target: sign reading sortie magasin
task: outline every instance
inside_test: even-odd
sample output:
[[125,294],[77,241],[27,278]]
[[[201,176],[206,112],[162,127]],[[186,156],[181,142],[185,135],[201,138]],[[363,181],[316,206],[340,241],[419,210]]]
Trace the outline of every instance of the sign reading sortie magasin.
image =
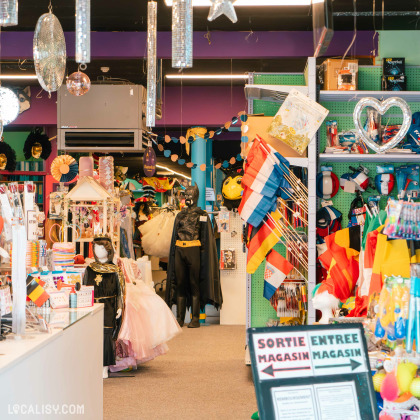
[[342,417],[342,412],[346,413],[346,420],[354,420],[377,419],[376,402],[371,376],[362,326],[358,324],[307,326],[266,328],[255,328],[247,330],[258,404],[261,420],[299,419],[312,420],[335,420]]

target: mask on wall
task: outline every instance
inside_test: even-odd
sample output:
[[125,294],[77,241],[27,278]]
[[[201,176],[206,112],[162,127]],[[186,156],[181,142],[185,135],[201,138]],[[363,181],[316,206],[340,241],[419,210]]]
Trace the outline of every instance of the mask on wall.
[[52,148],[49,139],[47,135],[42,133],[42,128],[39,127],[31,131],[26,140],[24,146],[23,150],[26,161],[31,158],[40,159],[47,160],[51,153]]
[[7,162],[7,158],[5,154],[3,153],[1,154],[0,155],[0,170],[5,170],[6,168]]
[[222,187],[223,205],[229,210],[233,210],[238,208],[240,204],[242,197],[243,189],[241,184],[243,173],[243,169],[239,169],[230,172],[227,174],[225,179],[223,180]]
[[4,142],[4,137],[2,137],[2,141],[0,143],[0,169],[3,170],[14,171],[16,168],[16,153],[11,147],[11,146]]

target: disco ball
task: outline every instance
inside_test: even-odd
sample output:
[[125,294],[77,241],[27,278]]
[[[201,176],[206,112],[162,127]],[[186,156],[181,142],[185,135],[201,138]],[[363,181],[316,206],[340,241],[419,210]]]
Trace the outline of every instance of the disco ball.
[[90,90],[91,84],[89,77],[84,73],[79,71],[71,74],[67,79],[66,85],[68,90],[72,95],[77,96],[82,96]]
[[17,96],[10,88],[0,87],[0,120],[2,121],[2,125],[4,126],[12,122],[16,119],[19,114],[20,108],[20,104],[19,100]]

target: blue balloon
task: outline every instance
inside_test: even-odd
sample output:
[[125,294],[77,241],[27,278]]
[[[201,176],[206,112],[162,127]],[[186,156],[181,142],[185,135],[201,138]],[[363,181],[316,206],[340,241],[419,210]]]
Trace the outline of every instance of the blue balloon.
[[242,116],[241,114],[241,118],[240,116],[242,122],[246,122],[248,119],[248,115],[244,114]]
[[222,164],[223,169],[224,168],[228,168],[229,166],[229,162],[225,160]]
[[231,122],[232,122],[233,125],[237,123],[238,122],[238,118],[237,117],[233,117]]
[[210,136],[208,132],[206,132],[204,136],[204,140],[205,138],[206,140],[210,138]]
[[168,158],[169,157],[171,156],[171,151],[167,149],[165,150],[164,151],[164,156]]
[[238,161],[242,161],[242,157],[241,154],[239,154],[236,156],[236,160]]
[[215,135],[220,135],[222,133],[223,129],[221,127],[219,130],[218,128],[215,132]]
[[163,141],[165,137],[161,135],[158,135],[157,138],[158,142],[159,140]]
[[194,137],[193,136],[189,136],[188,139],[188,143],[190,143],[190,144],[194,142]]
[[179,139],[175,137],[171,137],[171,139],[174,143],[178,143],[179,141]]
[[185,163],[185,159],[179,159],[178,162],[179,165],[184,165]]
[[197,168],[197,164],[193,164],[192,169],[196,169]]
[[247,136],[241,136],[241,142],[246,143],[250,140],[248,138]]

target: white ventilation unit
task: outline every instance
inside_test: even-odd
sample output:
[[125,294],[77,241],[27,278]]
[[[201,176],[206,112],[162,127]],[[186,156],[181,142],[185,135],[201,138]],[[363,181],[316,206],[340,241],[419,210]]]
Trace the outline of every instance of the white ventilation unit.
[[145,127],[145,87],[138,85],[125,85],[94,84],[86,95],[77,97],[70,94],[64,85],[58,92],[57,112],[58,146],[60,150],[84,152],[114,152],[118,151],[135,152],[142,150],[142,132]]

